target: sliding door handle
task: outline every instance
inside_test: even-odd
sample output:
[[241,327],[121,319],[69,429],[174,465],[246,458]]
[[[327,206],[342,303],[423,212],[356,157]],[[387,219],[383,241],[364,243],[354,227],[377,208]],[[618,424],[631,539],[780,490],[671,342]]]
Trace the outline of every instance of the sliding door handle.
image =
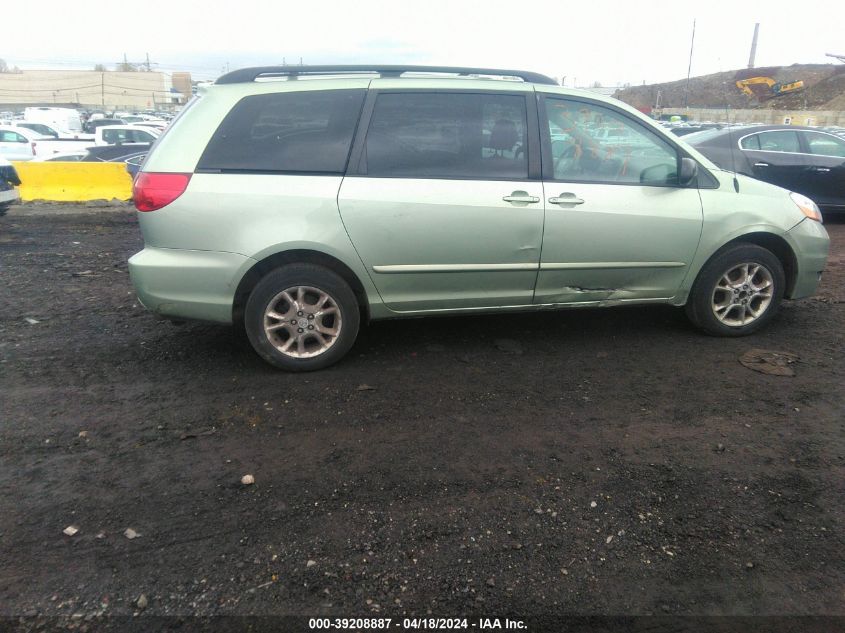
[[508,195],[504,196],[502,199],[503,201],[513,203],[536,203],[540,202],[540,198],[536,196],[530,196],[527,192],[523,191],[515,191]]

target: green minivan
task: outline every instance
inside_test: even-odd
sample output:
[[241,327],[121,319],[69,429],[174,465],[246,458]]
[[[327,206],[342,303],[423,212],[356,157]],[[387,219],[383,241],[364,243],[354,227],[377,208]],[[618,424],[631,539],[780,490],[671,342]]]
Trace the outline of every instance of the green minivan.
[[186,106],[155,145],[134,182],[134,198],[146,247],[129,260],[130,273],[142,304],[163,317],[243,324],[254,349],[271,364],[290,371],[318,370],[339,360],[353,345],[362,321],[395,317],[656,303],[684,306],[693,324],[712,335],[739,336],[753,333],[774,317],[782,298],[801,298],[815,292],[830,244],[817,206],[806,197],[721,169],[648,118],[617,100],[563,87],[537,73],[500,69],[406,66],[274,66],[238,70],[224,75]]

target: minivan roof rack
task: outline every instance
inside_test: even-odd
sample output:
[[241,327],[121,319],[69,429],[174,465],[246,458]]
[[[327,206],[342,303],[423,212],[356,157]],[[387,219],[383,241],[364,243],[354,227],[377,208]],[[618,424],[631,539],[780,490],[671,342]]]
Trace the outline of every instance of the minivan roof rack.
[[374,73],[383,76],[399,76],[405,73],[450,74],[461,76],[478,75],[500,77],[515,77],[530,83],[557,85],[556,81],[549,77],[538,73],[517,70],[463,67],[408,65],[306,65],[294,66],[279,65],[246,68],[240,69],[224,74],[216,80],[215,84],[231,84],[252,82],[259,78],[286,77],[294,78],[301,76]]

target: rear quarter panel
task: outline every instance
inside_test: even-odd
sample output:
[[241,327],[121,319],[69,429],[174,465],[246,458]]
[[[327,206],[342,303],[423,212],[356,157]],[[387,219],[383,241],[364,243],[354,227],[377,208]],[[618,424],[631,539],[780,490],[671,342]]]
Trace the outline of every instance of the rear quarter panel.
[[333,175],[243,174],[193,173],[210,139],[223,119],[237,102],[247,96],[290,91],[353,88],[365,89],[371,80],[366,78],[279,81],[212,86],[192,104],[190,110],[173,122],[165,134],[158,139],[143,167],[144,172],[172,172],[193,174],[187,190],[173,203],[157,211],[139,214],[139,221],[146,245],[153,247],[230,252],[246,256],[257,262],[276,253],[298,249],[311,250],[327,254],[341,261],[353,271],[362,283],[373,307],[380,304],[380,299],[347,234],[339,215],[337,197],[342,177]]
[[140,223],[145,242],[150,247],[237,253],[257,262],[277,253],[301,249],[321,252],[340,260],[354,272],[364,286],[372,306],[379,303],[378,295],[341,221],[337,205],[337,197],[342,177],[251,174],[194,174],[185,193],[165,208],[147,213],[140,213]]

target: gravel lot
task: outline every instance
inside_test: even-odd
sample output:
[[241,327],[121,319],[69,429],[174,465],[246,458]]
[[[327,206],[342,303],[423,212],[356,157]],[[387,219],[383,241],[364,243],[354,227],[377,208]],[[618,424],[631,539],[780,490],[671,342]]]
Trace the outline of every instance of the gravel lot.
[[[845,223],[828,222],[834,248],[818,297],[785,304],[781,316],[760,335],[738,340],[708,338],[695,332],[678,309],[660,307],[380,322],[363,331],[349,358],[327,372],[292,376],[267,367],[232,328],[158,321],[138,305],[129,281],[125,260],[142,246],[136,219],[126,206],[99,208],[16,207],[0,223],[0,616],[75,615],[81,621],[106,615],[228,614],[364,615],[697,614],[726,615],[845,614],[845,461]],[[753,347],[798,354],[793,377],[765,375],[742,366],[737,359]]]

